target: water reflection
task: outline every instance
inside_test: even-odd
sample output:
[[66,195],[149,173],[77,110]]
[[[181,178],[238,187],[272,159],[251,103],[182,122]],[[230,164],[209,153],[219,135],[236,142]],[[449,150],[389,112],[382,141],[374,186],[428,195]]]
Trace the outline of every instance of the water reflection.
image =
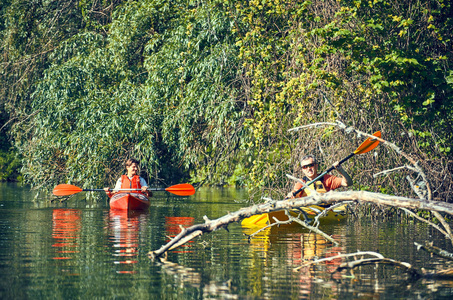
[[132,274],[137,273],[133,265],[138,263],[138,257],[139,237],[141,228],[146,225],[148,211],[131,211],[110,209],[108,226],[109,232],[109,240],[112,245],[114,261],[114,264],[123,266],[115,272],[123,274]]
[[[4,187],[0,192],[0,244],[2,251],[0,257],[0,299],[129,299],[223,299],[228,298],[251,299],[302,299],[306,298],[337,299],[374,298],[397,299],[450,299],[453,294],[452,281],[427,278],[415,282],[406,280],[403,271],[387,266],[365,266],[334,274],[340,279],[332,278],[332,271],[342,261],[338,260],[305,266],[294,273],[295,268],[310,260],[363,250],[376,251],[388,257],[431,271],[452,267],[448,261],[417,250],[413,242],[433,241],[434,245],[453,253],[451,242],[427,225],[416,221],[397,218],[383,221],[368,218],[349,220],[342,224],[320,225],[321,229],[341,242],[340,249],[300,227],[270,229],[253,238],[250,243],[243,237],[244,229],[238,224],[230,224],[229,231],[221,230],[205,235],[184,247],[170,251],[167,262],[149,260],[146,252],[160,248],[168,238],[178,233],[180,228],[202,223],[204,214],[212,220],[247,205],[233,199],[242,199],[241,195],[227,192],[207,191],[188,198],[154,199],[152,210],[133,215],[111,211],[106,203],[95,204],[86,199],[75,199],[62,203],[32,203],[33,194],[15,185]],[[184,219],[185,215],[196,219]]]
[[164,258],[159,258],[159,262],[163,272],[171,278],[167,281],[174,282],[173,287],[180,290],[179,294],[181,294],[185,291],[187,286],[195,288],[199,291],[202,291],[202,299],[239,299],[238,295],[235,294],[231,279],[225,282],[218,283],[213,280],[206,283],[202,282],[202,275],[193,268],[183,266],[173,262],[169,261]]
[[[192,217],[165,217],[165,226],[167,234],[168,240],[167,238],[166,243],[167,243],[171,240],[169,239],[174,237],[181,232],[181,227],[185,227],[183,228],[189,227],[193,225],[195,219]],[[193,240],[192,240],[173,251],[175,253],[188,253],[192,252],[184,249],[190,248],[193,244]]]
[[[254,273],[260,273],[259,269],[262,268],[258,261],[264,258],[263,262],[266,268],[272,267],[275,263],[275,257],[280,257],[281,259],[279,264],[286,265],[291,269],[302,265],[306,262],[316,260],[322,258],[326,258],[346,253],[345,246],[337,246],[326,240],[321,235],[307,231],[298,226],[287,226],[283,227],[275,227],[267,228],[255,235],[249,240],[250,246],[250,258],[257,261],[251,267],[251,274],[250,278],[254,278],[253,286],[258,287],[256,295],[262,294],[265,291],[273,291],[273,285],[279,279],[270,277],[264,277],[266,280]],[[297,298],[301,299],[317,297],[318,293],[316,289],[322,283],[326,292],[336,294],[337,284],[336,280],[341,279],[341,274],[333,273],[344,260],[339,258],[318,264],[300,268],[293,273],[293,279],[297,284],[291,286],[293,294],[298,294]],[[339,230],[331,236],[338,241],[344,241],[345,235]],[[254,233],[260,228],[247,228],[243,227],[242,230],[245,235],[249,235]]]
[[52,235],[54,242],[51,246],[56,248],[56,255],[52,258],[61,260],[68,259],[72,259],[71,253],[78,253],[78,243],[80,238],[81,218],[81,211],[77,209],[54,209],[52,213]]

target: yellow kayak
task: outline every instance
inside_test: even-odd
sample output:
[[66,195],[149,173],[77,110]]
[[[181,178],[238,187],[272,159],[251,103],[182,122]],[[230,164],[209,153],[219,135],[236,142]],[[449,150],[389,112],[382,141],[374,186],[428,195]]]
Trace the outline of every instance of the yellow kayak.
[[[276,222],[274,218],[278,219],[280,221],[287,221],[288,218],[284,210],[278,211],[256,215],[250,217],[242,220],[242,226],[247,227],[261,227],[272,224]],[[316,205],[310,205],[312,206],[303,207],[298,210],[294,210],[290,211],[291,215],[295,217],[299,217],[301,220],[305,220],[309,222],[309,223],[313,222],[315,217],[326,209],[325,207]],[[347,210],[346,204],[328,211],[326,215],[319,218],[319,222],[324,222],[341,221],[347,217]]]

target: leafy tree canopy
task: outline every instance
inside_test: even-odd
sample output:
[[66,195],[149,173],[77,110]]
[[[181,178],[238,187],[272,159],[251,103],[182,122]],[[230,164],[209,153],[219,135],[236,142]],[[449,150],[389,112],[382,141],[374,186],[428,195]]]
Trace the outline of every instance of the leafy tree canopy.
[[[245,184],[252,190],[289,188],[284,173],[297,172],[297,162],[301,154],[316,153],[326,165],[351,152],[362,139],[349,138],[345,132],[335,132],[331,127],[288,133],[287,129],[312,123],[338,120],[367,132],[381,130],[385,136],[414,154],[439,176],[452,167],[443,163],[451,158],[453,107],[452,94],[453,74],[450,68],[452,60],[452,7],[449,1],[308,1],[278,0],[230,1],[226,0],[184,1],[147,0],[143,1],[37,1],[9,0],[1,8],[0,34],[4,42],[1,51],[2,101],[14,124],[9,132],[23,158],[23,174],[28,182],[38,186],[52,187],[55,183],[70,182],[87,186],[112,184],[123,168],[122,162],[131,155],[140,159],[150,181],[170,183],[185,180],[202,183]],[[380,169],[403,163],[390,153],[378,153]],[[370,174],[370,166],[364,157],[349,168],[353,174]],[[377,183],[370,175],[363,175],[359,181],[369,189],[376,189],[386,183]],[[388,191],[400,190],[401,185],[393,184]],[[449,194],[450,188],[444,185],[441,190]]]

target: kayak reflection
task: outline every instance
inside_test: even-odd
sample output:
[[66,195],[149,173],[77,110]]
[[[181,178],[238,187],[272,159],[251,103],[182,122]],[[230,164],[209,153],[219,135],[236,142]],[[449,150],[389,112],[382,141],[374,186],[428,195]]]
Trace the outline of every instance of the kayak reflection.
[[70,259],[74,258],[69,254],[78,252],[78,242],[80,238],[81,218],[81,211],[77,209],[54,209],[52,212],[52,236],[54,240],[52,247],[55,247],[57,255],[53,259],[63,260],[66,259]]
[[[192,226],[194,222],[194,218],[192,217],[165,217],[165,227],[167,232],[167,236],[171,238],[175,237],[175,236],[181,232],[181,226],[185,228]],[[189,242],[179,247],[175,250],[172,252],[177,253],[189,253],[192,251],[183,250],[186,248],[190,248],[193,241],[189,241]],[[170,239],[169,238],[166,242],[166,243],[170,241]]]
[[110,209],[109,214],[109,239],[112,244],[113,251],[114,263],[123,267],[116,272],[123,274],[136,273],[133,267],[138,261],[138,250],[140,242],[139,239],[141,229],[145,227],[146,223],[146,215],[149,211],[133,211]]
[[[264,273],[259,269],[268,267],[278,263],[279,265],[286,264],[288,268],[293,270],[307,262],[323,258],[335,256],[339,254],[346,253],[346,249],[342,246],[336,246],[330,242],[324,239],[322,235],[307,231],[301,227],[293,226],[286,226],[282,227],[272,227],[266,228],[254,235],[249,239],[250,249],[249,255],[253,262],[249,278],[253,278],[252,283],[253,287],[260,287],[260,291],[273,289],[268,284],[274,280],[271,275],[266,276],[271,279],[263,280],[258,274]],[[325,281],[325,284],[333,293],[337,284],[335,280],[342,276],[338,273],[333,273],[342,262],[341,258],[301,268],[294,273],[298,280],[297,294],[299,298],[310,298],[317,293],[314,289],[319,283],[319,281]],[[335,234],[331,235],[336,241],[340,241],[344,240],[345,235],[338,226]],[[242,227],[242,232],[247,236],[256,233],[261,227],[256,227],[252,228]],[[278,262],[274,260],[278,256]]]

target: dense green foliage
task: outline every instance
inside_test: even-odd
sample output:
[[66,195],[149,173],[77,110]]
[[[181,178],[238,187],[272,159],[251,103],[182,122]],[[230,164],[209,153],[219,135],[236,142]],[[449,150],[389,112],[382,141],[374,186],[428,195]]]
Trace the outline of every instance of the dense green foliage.
[[[21,177],[19,171],[21,165],[20,160],[15,150],[8,139],[6,134],[2,134],[0,137],[0,181],[20,181]],[[8,116],[4,111],[0,111],[0,127],[2,131],[6,132],[8,128]]]
[[[395,143],[421,161],[435,182],[451,179],[451,145],[453,141],[453,89],[452,55],[453,9],[449,1],[289,1],[229,1],[225,0],[187,1],[144,0],[140,1],[41,1],[10,0],[1,7],[0,34],[4,42],[1,49],[1,98],[14,123],[10,132],[23,159],[23,176],[32,185],[50,187],[56,183],[71,182],[86,186],[111,184],[122,170],[122,162],[131,155],[139,158],[151,181],[168,183],[184,180],[215,184],[247,184],[251,190],[267,188],[282,193],[289,185],[284,173],[298,173],[297,162],[301,154],[309,152],[317,154],[325,166],[349,154],[363,140],[331,127],[312,128],[289,134],[288,129],[316,122],[332,122],[336,120],[370,133],[381,129],[384,138]],[[406,184],[403,173],[379,182],[371,176],[373,172],[405,164],[403,159],[381,147],[375,154],[357,158],[346,167],[356,178],[357,187],[390,192],[401,192]],[[451,185],[439,184],[438,195],[450,195]]]

